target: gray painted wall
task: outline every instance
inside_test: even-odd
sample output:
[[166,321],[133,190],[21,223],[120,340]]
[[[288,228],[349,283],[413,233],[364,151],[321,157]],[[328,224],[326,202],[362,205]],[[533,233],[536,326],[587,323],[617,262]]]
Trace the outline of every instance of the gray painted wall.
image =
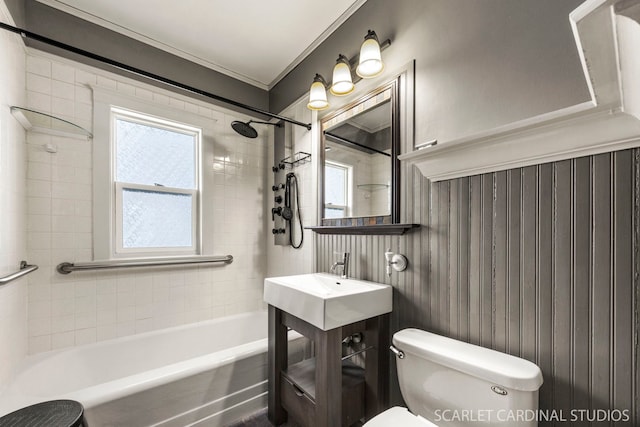
[[25,4],[24,0],[4,0],[7,6],[16,25],[20,27],[25,25]]
[[[327,272],[335,250],[351,251],[357,277],[392,283],[395,289],[392,331],[407,327],[417,327],[526,358],[540,365],[545,378],[540,395],[540,408],[562,410],[567,418],[571,409],[630,409],[634,417],[633,422],[619,425],[636,425],[640,422],[638,352],[638,311],[640,259],[640,149],[618,152],[431,184],[417,172],[411,177],[402,195],[404,199],[416,199],[406,206],[408,220],[422,223],[420,231],[398,237],[368,236],[317,236],[318,270]],[[391,281],[384,275],[383,252],[387,246],[408,256],[410,267],[405,273],[394,273]]]
[[[317,271],[328,271],[336,252],[350,251],[355,277],[389,283],[395,287],[392,331],[414,326],[527,358],[541,366],[545,379],[539,399],[542,409],[585,409],[631,409],[636,426],[640,421],[638,358],[638,254],[640,198],[638,178],[639,151],[627,151],[432,184],[416,170],[402,166],[402,221],[421,223],[423,228],[404,237],[317,235]],[[271,107],[276,109],[305,93],[315,72],[330,75],[334,58],[343,48],[357,49],[368,27],[375,29],[382,38],[391,37],[394,44],[382,53],[388,68],[394,69],[415,58],[415,124],[416,144],[435,138],[442,142],[586,101],[588,96],[567,16],[581,1],[479,1],[443,0],[390,2],[369,0],[352,18],[271,91]],[[387,247],[408,256],[411,269],[386,278],[383,253]],[[391,393],[396,402],[400,399],[397,383]],[[402,153],[413,149],[405,144]]]
[[[279,111],[307,92],[316,72],[329,79],[339,52],[351,57],[357,55],[367,29],[374,29],[381,39],[392,38],[392,45],[382,53],[388,70],[397,69],[416,59],[416,124],[416,143],[437,138],[440,142],[576,104],[589,99],[568,16],[583,0],[539,0],[529,1],[495,0],[368,0],[360,9],[270,91],[270,106],[273,111]],[[338,98],[330,96],[330,102],[337,104]]]
[[[178,82],[262,109],[268,110],[268,95],[266,91],[189,61],[178,57],[107,29],[45,5],[34,0],[27,0],[23,2],[12,0],[7,5],[16,20],[20,15],[20,5],[24,8],[27,30],[73,46]],[[152,84],[148,79],[133,75],[71,53],[29,40],[27,45],[64,57],[114,72]],[[219,104],[231,109],[247,112],[225,104]],[[170,90],[174,89],[158,83],[157,85]],[[216,42],[203,39],[203,43]],[[202,98],[210,102],[212,99]]]

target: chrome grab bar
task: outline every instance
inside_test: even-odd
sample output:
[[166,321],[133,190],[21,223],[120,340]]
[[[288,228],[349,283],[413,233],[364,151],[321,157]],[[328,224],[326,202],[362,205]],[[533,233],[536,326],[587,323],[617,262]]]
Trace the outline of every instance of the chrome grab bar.
[[201,257],[192,258],[172,259],[149,261],[144,260],[128,261],[108,261],[96,262],[76,263],[64,262],[57,265],[56,270],[61,274],[69,274],[74,271],[95,270],[126,268],[156,267],[180,265],[206,264],[215,263],[224,263],[229,264],[233,262],[233,256],[229,255],[223,256]]
[[32,272],[38,269],[38,265],[30,265],[24,260],[20,262],[20,270],[16,272],[0,278],[0,285],[6,284],[23,276]]

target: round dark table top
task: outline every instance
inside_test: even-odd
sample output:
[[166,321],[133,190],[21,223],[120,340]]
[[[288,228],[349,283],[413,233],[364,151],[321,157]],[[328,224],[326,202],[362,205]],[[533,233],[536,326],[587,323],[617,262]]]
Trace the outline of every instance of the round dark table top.
[[39,403],[17,410],[0,418],[0,427],[79,427],[83,425],[83,416],[84,408],[79,402],[71,400],[53,400]]

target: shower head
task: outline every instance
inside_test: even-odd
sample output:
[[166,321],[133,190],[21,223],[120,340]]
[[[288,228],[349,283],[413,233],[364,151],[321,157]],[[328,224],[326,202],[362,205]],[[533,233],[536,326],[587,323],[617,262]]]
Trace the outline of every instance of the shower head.
[[234,131],[243,136],[249,138],[256,138],[258,134],[256,130],[251,126],[251,123],[265,124],[280,127],[282,126],[282,122],[275,123],[256,121],[250,120],[247,122],[233,121],[231,125]]
[[231,125],[234,131],[243,136],[249,138],[256,138],[258,134],[256,130],[250,125],[251,121],[247,122],[233,121]]

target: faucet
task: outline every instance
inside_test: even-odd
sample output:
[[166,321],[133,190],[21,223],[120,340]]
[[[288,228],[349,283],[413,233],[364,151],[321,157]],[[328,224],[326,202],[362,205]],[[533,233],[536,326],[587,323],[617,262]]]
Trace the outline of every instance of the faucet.
[[344,252],[342,261],[337,261],[333,263],[330,269],[330,272],[335,274],[335,271],[338,266],[342,266],[342,271],[341,278],[345,278],[344,279],[348,278],[349,265],[349,261],[350,255],[348,252]]

